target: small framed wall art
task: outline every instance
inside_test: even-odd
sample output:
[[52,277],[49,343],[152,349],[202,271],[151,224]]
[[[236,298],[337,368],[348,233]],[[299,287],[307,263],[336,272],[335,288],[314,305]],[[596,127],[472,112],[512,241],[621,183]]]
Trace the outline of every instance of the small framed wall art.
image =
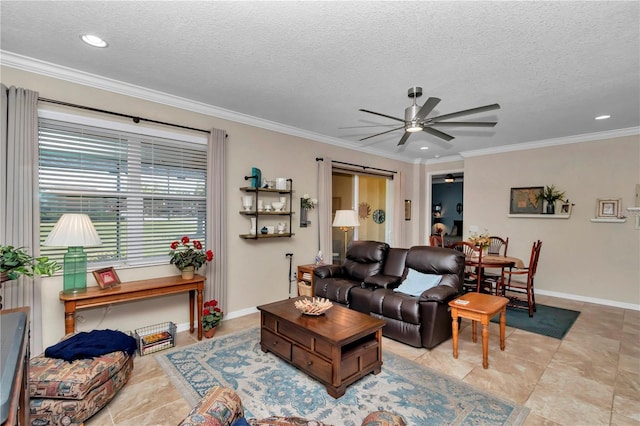
[[540,195],[544,188],[540,186],[541,187],[529,187],[511,188],[510,199],[510,214],[542,214],[543,207],[543,203]]
[[99,286],[103,289],[109,288],[120,284],[121,282],[118,277],[114,268],[112,266],[107,268],[101,269],[93,271],[93,274]]
[[411,200],[405,200],[404,208],[405,220],[406,221],[410,221],[411,219]]
[[621,199],[597,199],[596,218],[618,218],[620,215],[620,211]]

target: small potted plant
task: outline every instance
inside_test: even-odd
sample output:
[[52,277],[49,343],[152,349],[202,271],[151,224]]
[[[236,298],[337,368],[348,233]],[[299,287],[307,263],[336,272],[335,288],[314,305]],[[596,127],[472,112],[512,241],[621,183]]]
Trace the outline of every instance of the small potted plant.
[[488,231],[486,230],[482,233],[471,233],[468,239],[469,242],[475,246],[478,246],[482,248],[484,255],[488,249],[490,242],[490,237]]
[[203,314],[201,320],[203,330],[205,337],[210,338],[215,334],[215,330],[221,321],[223,317],[223,312],[218,305],[218,301],[214,299],[210,300],[211,301],[206,301],[203,305]]
[[43,275],[51,276],[62,267],[54,261],[51,261],[45,256],[35,258],[27,252],[25,248],[18,248],[11,246],[3,246],[0,246],[1,257],[0,258],[0,282],[15,280],[22,276],[32,277],[36,275],[42,276]]
[[540,193],[538,197],[539,200],[544,200],[547,202],[546,211],[547,214],[555,214],[555,202],[558,200],[564,199],[565,193],[564,191],[560,191],[555,188],[555,185],[545,186],[545,188]]
[[172,242],[171,246],[170,257],[171,255],[170,263],[175,265],[181,272],[183,279],[192,279],[196,270],[202,266],[207,262],[213,260],[214,255],[212,250],[205,250],[200,241],[196,240],[191,241],[188,236],[183,236],[181,240]]

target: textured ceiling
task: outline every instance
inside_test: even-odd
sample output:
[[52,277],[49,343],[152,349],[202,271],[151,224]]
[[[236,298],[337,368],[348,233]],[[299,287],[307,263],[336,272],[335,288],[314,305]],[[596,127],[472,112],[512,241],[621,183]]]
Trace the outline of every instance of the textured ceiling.
[[[2,63],[19,55],[138,86],[321,135],[329,141],[408,161],[446,157],[469,151],[640,127],[640,2],[458,2],[160,2],[146,1],[126,2],[0,1]],[[442,128],[456,138],[449,144],[423,132],[413,134],[404,148],[395,146],[402,134],[401,130],[358,143],[358,139],[388,129],[380,126],[346,130],[341,127],[396,124],[391,120],[357,111],[361,107],[401,118],[410,102],[406,90],[414,85],[423,87],[422,104],[430,95],[442,99],[430,117],[498,102],[502,109],[465,117],[464,121],[498,121],[496,128]],[[109,42],[108,49],[86,47],[78,38],[83,33],[97,34]],[[594,121],[595,115],[611,114],[610,120]]]

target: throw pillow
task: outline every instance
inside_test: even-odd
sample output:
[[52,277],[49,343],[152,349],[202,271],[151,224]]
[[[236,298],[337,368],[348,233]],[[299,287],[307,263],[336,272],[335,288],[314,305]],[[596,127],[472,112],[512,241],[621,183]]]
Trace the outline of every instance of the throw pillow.
[[407,276],[400,286],[393,290],[396,291],[414,296],[418,296],[427,290],[438,285],[442,279],[442,275],[426,274],[409,268]]

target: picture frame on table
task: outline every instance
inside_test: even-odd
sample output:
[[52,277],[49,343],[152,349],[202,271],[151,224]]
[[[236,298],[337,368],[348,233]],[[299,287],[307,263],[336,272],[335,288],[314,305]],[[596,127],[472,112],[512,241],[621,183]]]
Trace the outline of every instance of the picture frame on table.
[[620,211],[621,199],[597,199],[596,218],[618,218],[620,215]]
[[114,268],[113,267],[105,268],[93,271],[93,274],[98,284],[102,289],[106,289],[121,284],[121,282]]
[[510,207],[509,214],[542,214],[543,210],[543,202],[541,198],[539,198],[544,188],[540,185],[535,187],[523,187],[511,188],[510,197]]

